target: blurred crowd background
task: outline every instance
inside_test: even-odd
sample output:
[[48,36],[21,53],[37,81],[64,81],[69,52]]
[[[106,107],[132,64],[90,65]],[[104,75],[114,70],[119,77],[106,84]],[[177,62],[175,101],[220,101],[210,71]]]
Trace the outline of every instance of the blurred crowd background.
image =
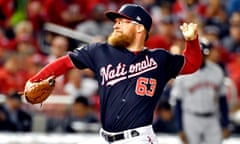
[[[123,3],[138,3],[145,7],[150,13],[153,19],[153,26],[150,33],[149,38],[146,42],[146,46],[150,48],[162,48],[170,51],[179,53],[184,47],[184,41],[178,26],[184,22],[194,22],[198,24],[199,28],[199,37],[205,37],[211,41],[214,47],[208,59],[220,65],[228,79],[227,84],[228,92],[227,96],[229,108],[229,113],[231,122],[229,126],[232,134],[240,134],[240,40],[240,0],[90,0],[0,0],[0,92],[3,98],[0,108],[0,131],[23,132],[30,132],[39,129],[45,132],[64,132],[68,133],[85,132],[96,132],[99,128],[99,97],[97,91],[98,87],[93,74],[90,70],[86,70],[80,71],[75,68],[65,75],[58,77],[56,85],[53,94],[56,98],[67,98],[60,102],[53,101],[44,103],[40,106],[32,105],[25,103],[17,92],[23,91],[25,83],[29,78],[35,74],[45,65],[61,56],[86,43],[51,32],[44,29],[44,24],[48,22],[60,25],[89,35],[93,37],[92,42],[98,42],[105,41],[112,30],[113,23],[104,17],[104,11],[109,10],[117,10]],[[155,114],[154,122],[160,119],[165,127],[155,127],[156,132],[175,134],[177,133],[174,123],[174,115],[168,102],[169,92],[165,92],[160,101]],[[64,103],[68,98],[72,101]],[[45,118],[44,122],[38,119]]]

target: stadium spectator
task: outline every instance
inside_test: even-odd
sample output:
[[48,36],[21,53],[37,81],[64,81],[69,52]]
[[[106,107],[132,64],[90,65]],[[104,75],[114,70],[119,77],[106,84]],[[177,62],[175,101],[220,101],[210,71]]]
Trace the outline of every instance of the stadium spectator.
[[[47,61],[48,63],[53,61],[57,58],[62,56],[66,54],[69,47],[69,42],[67,38],[62,36],[54,36],[50,46],[50,52],[48,56],[47,57]],[[53,94],[58,94],[62,95],[67,93],[64,92],[64,85],[66,81],[66,77],[65,76],[61,76],[56,79],[56,84],[54,89]]]
[[[18,51],[20,53],[31,53],[29,54],[38,53],[42,53],[40,49],[37,41],[34,36],[34,33],[32,25],[30,21],[22,21],[18,23],[17,23],[15,27],[14,28],[14,32],[15,38],[12,40],[11,49],[12,50]],[[21,45],[24,45],[24,47],[21,47]]]
[[133,0],[123,0],[125,1],[121,0],[99,0],[100,2],[105,4],[107,9],[115,11],[113,10],[115,10],[119,9],[122,4],[128,3],[132,3],[135,1]]
[[106,40],[107,36],[109,35],[112,30],[113,23],[111,21],[107,20],[104,14],[104,12],[106,9],[104,5],[102,4],[97,4],[92,10],[91,12],[90,19],[87,20],[81,23],[76,26],[76,30],[83,33],[87,34],[94,37],[96,42],[97,38],[99,40],[97,41],[102,41]]
[[45,131],[49,133],[61,133],[65,132],[67,119],[68,115],[68,110],[67,105],[61,104],[56,104],[49,106],[48,104],[46,108],[44,105],[44,111],[46,115],[46,120]]
[[97,81],[90,77],[88,77],[84,75],[84,71],[76,70],[78,69],[72,69],[74,70],[70,70],[67,76],[67,82],[64,87],[64,90],[68,95],[76,97],[80,95],[87,97],[90,97],[96,94],[98,86]]
[[191,13],[197,17],[204,17],[206,12],[206,7],[207,7],[206,3],[201,2],[203,1],[195,0],[177,0],[173,3],[172,8],[172,13],[177,16],[180,20],[180,21],[185,20],[186,20],[188,15],[190,14],[188,13]]
[[37,73],[44,65],[46,65],[47,62],[46,57],[39,54],[34,54],[28,57],[27,58],[24,64],[25,66],[28,77],[30,77]]
[[236,85],[237,89],[238,96],[238,100],[240,100],[240,68],[239,70],[240,66],[240,53],[236,53],[235,55],[235,59],[232,61],[228,63],[227,63],[226,67],[229,77],[233,80],[235,85]]
[[10,27],[14,27],[20,22],[26,20],[27,16],[26,10],[28,2],[29,1],[23,0],[17,0],[17,1],[15,0],[14,3],[14,10],[12,16],[10,17],[10,21],[8,22],[10,26]]
[[5,28],[3,29],[8,29],[10,26],[10,19],[13,14],[15,10],[14,3],[15,5],[15,1],[13,0],[0,0],[0,10],[1,8],[0,15],[0,23],[1,27]]
[[173,3],[177,0],[167,0],[169,1],[163,0],[155,0],[156,5],[160,5],[161,6],[166,4],[166,1],[169,5],[173,5]]
[[238,0],[227,0],[229,1],[225,1],[226,7],[227,5],[226,9],[223,10],[226,10],[228,12],[228,16],[230,16],[235,12],[240,11],[240,4]]
[[46,0],[43,5],[44,7],[44,14],[46,17],[45,21],[47,22],[51,22],[52,23],[57,24],[71,28],[75,28],[76,24],[86,19],[88,15],[88,11],[86,10],[87,2],[89,1],[85,0],[67,0],[69,1],[63,0],[58,0],[57,2],[54,0]]
[[[163,18],[166,16],[172,15],[172,4],[170,4],[174,1],[170,1],[160,0],[160,1],[155,3],[154,7],[152,9],[151,13],[153,20],[153,24],[157,23]],[[153,27],[152,29],[154,29]],[[154,28],[154,25],[153,26]]]
[[48,62],[51,62],[57,58],[62,56],[66,54],[69,47],[69,43],[67,38],[62,36],[55,36],[52,41],[51,43],[50,50],[48,57]]
[[176,39],[176,37],[175,22],[174,18],[171,16],[165,16],[159,22],[155,24],[156,26],[156,30],[155,34],[150,35],[148,40],[147,41],[145,45],[149,48],[162,48],[168,50],[169,50],[170,47]]
[[0,67],[0,93],[3,94],[7,94],[11,93],[15,91],[23,91],[24,86],[27,79],[23,77],[23,73],[20,70],[20,62],[19,58],[17,54],[10,54],[7,58],[5,62],[4,61],[4,65],[1,69]]
[[231,17],[229,21],[230,25],[229,31],[230,29],[230,35],[223,39],[222,43],[225,48],[229,51],[233,53],[236,52],[240,52],[240,12],[234,12]]
[[220,32],[220,30],[218,26],[214,25],[205,25],[203,29],[203,33],[202,36],[208,39],[213,45],[213,49],[212,47],[211,52],[208,56],[208,59],[213,62],[219,64],[224,70],[225,72],[225,64],[231,61],[232,57],[228,50],[221,45]]
[[6,101],[4,104],[0,105],[0,131],[11,132],[30,132],[32,129],[32,117],[29,113],[22,109],[23,104],[21,99],[21,95],[20,95],[16,92],[14,92],[6,96]]
[[227,22],[227,12],[225,11],[225,7],[223,6],[225,6],[222,1],[223,0],[208,0],[208,4],[206,10],[205,16],[203,16],[207,19],[212,19],[214,21],[220,21],[218,22],[223,23]]
[[27,6],[27,19],[32,23],[33,29],[35,32],[39,32],[42,31],[44,22],[45,22],[45,19],[46,15],[44,15],[43,7],[43,3],[45,3],[41,0],[30,0]]
[[99,129],[100,128],[98,124],[99,120],[98,119],[92,110],[91,105],[91,104],[87,98],[82,96],[78,96],[72,105],[71,110],[71,115],[67,118],[67,122],[65,131],[68,132],[72,133],[81,132],[97,132]]
[[155,5],[155,0],[138,0],[138,2],[137,0],[138,4],[142,5],[143,7],[151,13],[152,13],[152,9]]
[[153,128],[156,133],[162,133],[173,134],[177,134],[177,129],[176,122],[174,117],[174,113],[172,112],[171,105],[166,101],[160,101],[156,110],[156,116],[155,120],[153,124]]

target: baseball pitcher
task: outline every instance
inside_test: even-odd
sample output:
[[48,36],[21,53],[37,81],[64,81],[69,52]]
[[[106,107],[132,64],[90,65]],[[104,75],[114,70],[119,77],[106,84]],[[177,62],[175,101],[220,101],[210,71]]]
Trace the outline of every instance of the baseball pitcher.
[[[100,103],[101,107],[100,109],[102,129],[100,130],[100,134],[103,140],[103,144],[123,144],[127,143],[136,144],[158,144],[157,139],[152,129],[153,111],[166,83],[170,79],[175,77],[179,74],[187,74],[196,71],[200,66],[202,57],[199,44],[197,32],[197,25],[192,23],[189,24],[185,23],[179,27],[186,41],[186,47],[183,55],[173,55],[161,49],[150,50],[143,46],[146,40],[152,24],[152,19],[148,12],[141,6],[136,4],[124,4],[118,12],[108,10],[105,14],[110,20],[114,21],[113,31],[108,38],[107,42],[101,43],[95,43],[80,47],[44,67],[41,71],[31,78],[27,83],[25,87],[25,96],[30,103],[40,103],[48,97],[54,85],[53,79],[73,68],[83,69],[88,68],[95,72],[99,87]],[[45,93],[40,92],[36,93],[42,80],[49,81],[50,87],[48,92],[46,88],[41,88]],[[44,96],[46,98],[38,98]]]

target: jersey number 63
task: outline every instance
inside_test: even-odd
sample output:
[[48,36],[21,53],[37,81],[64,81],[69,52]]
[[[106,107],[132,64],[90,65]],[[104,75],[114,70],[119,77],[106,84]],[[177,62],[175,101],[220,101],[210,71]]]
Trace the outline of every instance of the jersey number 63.
[[157,83],[155,79],[142,77],[139,77],[137,81],[135,91],[137,95],[142,96],[147,96],[152,97],[154,94],[156,87],[156,83]]

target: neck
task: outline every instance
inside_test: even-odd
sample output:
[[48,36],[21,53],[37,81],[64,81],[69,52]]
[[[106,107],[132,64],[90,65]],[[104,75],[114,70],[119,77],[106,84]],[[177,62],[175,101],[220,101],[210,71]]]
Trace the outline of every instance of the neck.
[[140,46],[137,46],[127,47],[128,50],[132,52],[138,52],[143,50],[144,49],[144,45]]
[[132,52],[138,52],[143,50],[144,48],[144,43],[145,41],[141,39],[140,40],[136,38],[132,44],[127,47],[128,50]]

